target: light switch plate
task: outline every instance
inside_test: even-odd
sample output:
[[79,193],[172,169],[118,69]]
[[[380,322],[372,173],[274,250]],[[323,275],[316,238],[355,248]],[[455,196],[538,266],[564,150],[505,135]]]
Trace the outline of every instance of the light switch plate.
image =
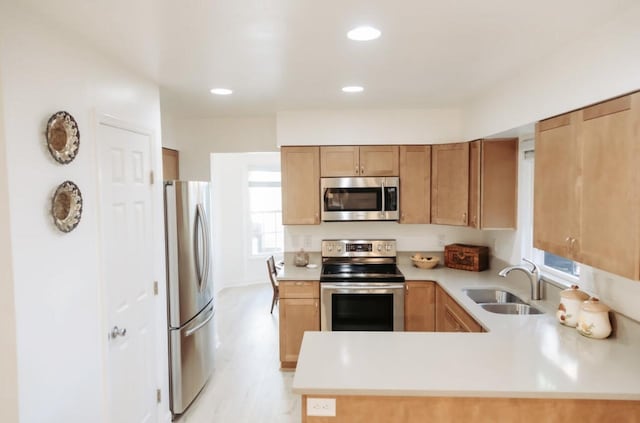
[[333,417],[336,416],[336,398],[307,398],[307,416],[329,416]]

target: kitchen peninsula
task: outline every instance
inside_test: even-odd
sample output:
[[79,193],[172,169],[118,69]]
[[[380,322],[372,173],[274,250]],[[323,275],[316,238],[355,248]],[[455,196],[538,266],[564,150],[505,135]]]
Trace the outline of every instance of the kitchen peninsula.
[[[380,332],[305,332],[292,390],[302,396],[302,423],[343,422],[505,421],[566,421],[570,418],[578,418],[582,421],[640,421],[640,338],[637,324],[623,317],[618,317],[617,332],[607,340],[586,339],[573,329],[558,324],[555,318],[556,301],[547,293],[544,300],[531,303],[546,312],[540,315],[501,315],[485,311],[462,291],[466,288],[489,287],[506,289],[528,300],[528,287],[497,276],[501,263],[493,263],[491,269],[480,273],[467,272],[440,267],[433,270],[415,269],[405,256],[398,264],[408,281],[434,280],[486,329],[486,333]],[[332,405],[322,402],[313,411],[308,409],[307,398],[335,399],[335,417],[330,417]],[[311,278],[318,278],[314,271],[303,270]]]

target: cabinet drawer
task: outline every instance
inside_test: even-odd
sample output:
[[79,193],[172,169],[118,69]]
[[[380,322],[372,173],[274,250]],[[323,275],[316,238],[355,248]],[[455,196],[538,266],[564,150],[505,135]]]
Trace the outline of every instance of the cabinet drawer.
[[279,286],[279,294],[280,298],[319,298],[319,281],[280,281]]

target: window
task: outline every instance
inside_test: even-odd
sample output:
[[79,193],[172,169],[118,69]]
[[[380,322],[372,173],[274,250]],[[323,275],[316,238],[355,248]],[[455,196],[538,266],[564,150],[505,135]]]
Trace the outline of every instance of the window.
[[540,267],[543,274],[567,283],[574,283],[580,275],[580,267],[578,263],[566,258],[558,256],[548,252],[537,249],[533,247],[533,203],[534,191],[533,187],[534,183],[534,154],[532,143],[523,142],[524,156],[521,164],[523,173],[526,177],[522,181],[521,187],[524,193],[525,199],[525,203],[523,204],[524,212],[522,216],[522,226],[525,231],[522,237],[522,248],[523,256],[528,257]]
[[248,172],[248,184],[251,230],[251,255],[267,255],[282,252],[284,248],[284,236],[282,222],[281,199],[281,176],[279,170],[255,169]]

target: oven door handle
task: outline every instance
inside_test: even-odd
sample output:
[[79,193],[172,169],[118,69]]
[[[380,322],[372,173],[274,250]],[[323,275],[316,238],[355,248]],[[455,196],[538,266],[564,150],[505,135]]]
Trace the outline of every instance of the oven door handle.
[[404,283],[385,284],[379,285],[344,285],[323,283],[321,285],[321,289],[324,290],[330,289],[339,292],[369,291],[374,290],[404,290]]

